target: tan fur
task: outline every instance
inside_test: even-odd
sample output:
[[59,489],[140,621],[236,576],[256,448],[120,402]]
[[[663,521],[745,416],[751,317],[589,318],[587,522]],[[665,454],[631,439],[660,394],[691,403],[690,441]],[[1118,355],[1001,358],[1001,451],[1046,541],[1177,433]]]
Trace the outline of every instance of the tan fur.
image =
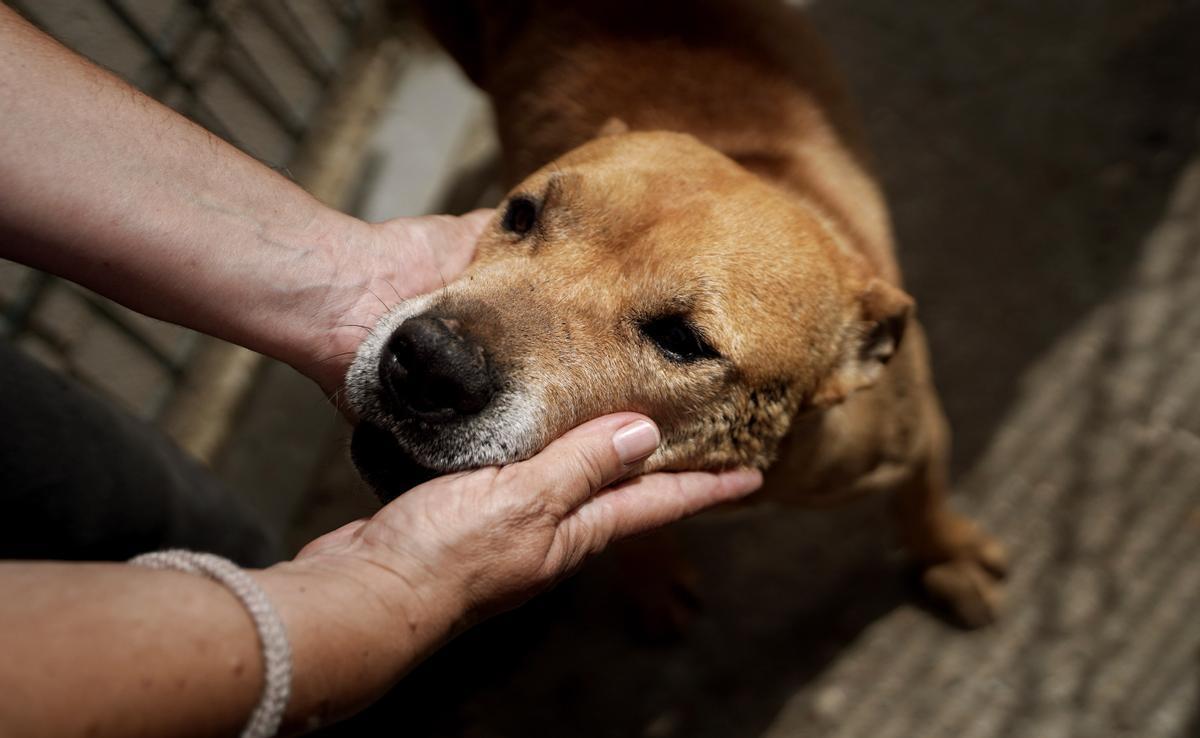
[[[996,577],[1005,567],[1000,546],[945,507],[947,434],[931,380],[924,338],[902,289],[884,199],[870,174],[844,96],[812,33],[797,14],[768,3],[590,1],[501,3],[480,2],[427,4],[434,28],[494,101],[513,192],[544,199],[543,217],[534,236],[517,240],[496,225],[481,240],[478,259],[464,279],[449,287],[439,310],[463,321],[516,380],[543,387],[546,407],[539,445],[597,413],[635,409],[654,417],[664,430],[664,448],[646,464],[648,469],[716,468],[748,464],[770,469],[765,497],[820,504],[871,491],[894,491],[904,540],[927,569],[926,582],[968,624],[988,622],[999,604]],[[721,365],[672,367],[638,334],[637,320],[675,306],[691,315],[726,360]]]

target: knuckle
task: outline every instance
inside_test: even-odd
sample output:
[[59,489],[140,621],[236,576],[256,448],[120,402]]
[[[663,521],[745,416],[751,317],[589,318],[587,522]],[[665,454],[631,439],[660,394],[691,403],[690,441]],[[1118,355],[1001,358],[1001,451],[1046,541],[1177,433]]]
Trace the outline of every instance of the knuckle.
[[496,468],[490,483],[489,498],[495,518],[511,530],[521,530],[539,526],[552,521],[552,513],[544,495],[538,494],[520,464]]
[[539,527],[545,523],[550,516],[545,501],[535,496],[525,496],[517,497],[509,494],[505,494],[496,500],[494,509],[497,518],[507,528],[511,530],[523,530]]
[[495,471],[491,481],[493,486],[510,488],[513,487],[521,488],[526,482],[526,473],[527,469],[525,461],[500,467],[490,467]]

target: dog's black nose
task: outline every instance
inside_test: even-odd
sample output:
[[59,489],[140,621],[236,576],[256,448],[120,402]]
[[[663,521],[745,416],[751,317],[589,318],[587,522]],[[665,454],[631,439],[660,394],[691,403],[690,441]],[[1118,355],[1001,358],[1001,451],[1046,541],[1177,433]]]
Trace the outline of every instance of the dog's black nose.
[[405,321],[391,336],[381,356],[379,373],[382,384],[398,412],[410,414],[430,422],[445,422],[460,417],[477,413],[487,405],[494,393],[494,386],[482,347],[462,335],[457,321],[431,316],[418,316]]

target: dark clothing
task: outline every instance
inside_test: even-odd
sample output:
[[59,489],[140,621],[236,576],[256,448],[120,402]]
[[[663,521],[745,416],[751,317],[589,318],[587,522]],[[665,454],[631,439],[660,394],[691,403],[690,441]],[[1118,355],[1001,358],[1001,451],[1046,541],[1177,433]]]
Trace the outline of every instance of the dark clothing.
[[177,546],[216,553],[248,566],[262,566],[277,560],[276,548],[250,510],[201,465],[190,458],[154,428],[114,408],[69,380],[45,369],[0,340],[0,559],[123,560],[142,552]]

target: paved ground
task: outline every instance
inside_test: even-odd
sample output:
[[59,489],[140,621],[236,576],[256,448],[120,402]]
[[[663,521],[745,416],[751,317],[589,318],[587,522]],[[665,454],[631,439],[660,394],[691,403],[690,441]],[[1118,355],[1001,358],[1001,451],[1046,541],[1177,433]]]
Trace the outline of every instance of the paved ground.
[[1159,0],[1089,3],[1086,11],[1068,0],[988,3],[825,0],[811,6],[858,94],[895,212],[905,266],[933,344],[936,368],[956,435],[957,505],[978,515],[1007,541],[1015,554],[1010,606],[1001,624],[978,633],[957,632],[923,608],[893,547],[878,499],[835,512],[764,511],[696,520],[682,527],[685,544],[703,575],[704,608],[684,641],[671,647],[642,645],[629,633],[604,560],[547,598],[469,634],[406,680],[384,704],[329,734],[435,736],[563,736],[897,738],[973,737],[1194,738],[1200,735],[1200,298],[1200,165],[1196,145],[1200,92],[1200,6]]

